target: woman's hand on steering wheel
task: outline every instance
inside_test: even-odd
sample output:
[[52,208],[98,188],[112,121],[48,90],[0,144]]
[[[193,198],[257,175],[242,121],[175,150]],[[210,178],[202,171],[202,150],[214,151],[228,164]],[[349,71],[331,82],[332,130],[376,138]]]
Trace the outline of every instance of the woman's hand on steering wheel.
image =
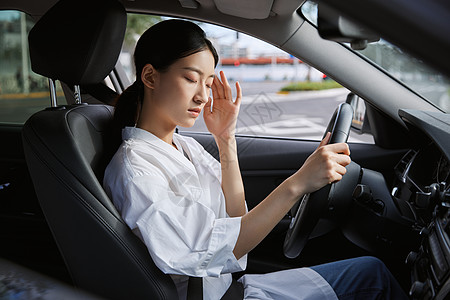
[[312,193],[326,185],[341,180],[343,175],[346,173],[346,166],[351,163],[349,146],[345,143],[328,144],[331,134],[328,132],[317,148],[308,158],[300,169],[293,175],[296,179],[295,180],[301,187],[302,194]]
[[[293,181],[293,186],[300,189],[293,191],[303,196],[297,203],[296,207],[293,212],[293,216],[286,235],[283,248],[285,256],[292,258],[297,257],[303,249],[321,217],[328,211],[333,211],[336,204],[340,207],[340,202],[348,203],[346,199],[351,197],[351,193],[357,183],[360,172],[360,168],[356,163],[352,163],[349,156],[350,152],[346,143],[350,130],[353,114],[353,109],[348,103],[341,103],[335,111],[330,121],[326,130],[327,134],[319,146],[305,162],[301,169],[288,179]],[[333,204],[333,208],[328,206]],[[343,175],[349,171],[347,175]],[[334,203],[335,200],[339,202]]]

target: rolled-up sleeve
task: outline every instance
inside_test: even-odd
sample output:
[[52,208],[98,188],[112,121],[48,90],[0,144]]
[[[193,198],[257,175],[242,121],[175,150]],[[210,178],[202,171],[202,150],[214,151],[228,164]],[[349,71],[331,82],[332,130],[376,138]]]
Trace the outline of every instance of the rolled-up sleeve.
[[[199,202],[189,198],[189,195],[178,195],[170,191],[166,185],[155,182],[156,178],[149,176],[140,176],[130,181],[128,185],[126,198],[133,199],[134,206],[147,208],[136,213],[126,213],[122,216],[129,222],[135,223],[155,263],[164,273],[201,277],[210,276],[219,278],[220,274],[236,272],[244,270],[246,266],[246,256],[238,261],[234,255],[233,250],[240,232],[241,218],[218,218],[211,209]],[[148,182],[152,182],[150,189]],[[139,210],[130,209],[135,212]]]

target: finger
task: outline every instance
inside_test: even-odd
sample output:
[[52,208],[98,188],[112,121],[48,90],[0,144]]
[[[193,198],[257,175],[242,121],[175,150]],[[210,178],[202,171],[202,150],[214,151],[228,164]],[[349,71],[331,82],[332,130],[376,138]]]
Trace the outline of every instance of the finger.
[[211,113],[212,99],[211,97],[208,97],[208,101],[205,105],[203,110],[204,114]]
[[346,174],[347,170],[344,166],[338,164],[337,166],[336,164],[335,172],[340,175],[342,176],[342,175]]
[[236,82],[236,86],[237,96],[235,102],[236,105],[239,106],[240,106],[240,105],[242,98],[242,90],[240,85],[239,82]]
[[216,75],[213,80],[212,90],[213,94],[213,98],[216,99],[220,98],[221,96],[220,92],[221,88],[219,79],[218,79]]
[[327,145],[328,150],[333,151],[331,152],[339,153],[347,155],[350,155],[350,151],[348,145],[349,144],[343,143],[337,143],[335,144],[331,144]]
[[220,74],[223,85],[224,93],[225,98],[231,101],[233,100],[232,95],[232,93],[231,88],[225,75],[223,71],[220,71]]
[[346,166],[350,164],[351,162],[351,160],[349,156],[348,155],[340,154],[336,157],[335,161],[340,165],[345,167]]
[[216,83],[218,88],[218,91],[219,99],[224,99],[225,97],[225,93],[224,86],[223,82],[218,78],[220,77],[216,77],[217,79]]
[[323,146],[327,145],[329,141],[331,136],[331,132],[327,132],[324,138],[323,139],[320,143],[318,147],[318,148]]
[[329,181],[329,184],[337,182],[341,180],[343,176],[344,175],[342,175],[338,173],[336,173],[333,179]]

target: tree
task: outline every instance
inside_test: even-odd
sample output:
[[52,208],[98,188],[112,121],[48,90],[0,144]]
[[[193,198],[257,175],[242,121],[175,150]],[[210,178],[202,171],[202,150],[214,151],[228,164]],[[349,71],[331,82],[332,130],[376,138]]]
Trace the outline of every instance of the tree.
[[127,19],[127,28],[125,34],[124,42],[123,47],[126,52],[133,52],[136,43],[139,38],[148,28],[162,20],[160,16],[149,15],[139,14],[128,14]]

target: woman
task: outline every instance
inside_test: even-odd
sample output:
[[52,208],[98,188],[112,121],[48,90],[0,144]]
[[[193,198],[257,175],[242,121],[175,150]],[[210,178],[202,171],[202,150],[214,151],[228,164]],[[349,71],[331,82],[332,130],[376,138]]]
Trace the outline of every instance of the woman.
[[[345,166],[350,163],[348,146],[344,143],[328,145],[329,133],[299,170],[281,184],[255,208],[247,212],[237,156],[235,128],[242,95],[241,87],[236,83],[237,97],[233,100],[230,86],[223,72],[216,76],[214,70],[218,60],[216,51],[201,29],[191,22],[176,20],[160,22],[145,32],[138,42],[135,51],[136,82],[121,95],[116,106],[115,118],[118,130],[124,128],[122,133],[123,143],[106,169],[104,181],[105,189],[129,226],[146,244],[155,263],[163,272],[172,275],[181,300],[186,298],[188,276],[203,277],[203,293],[205,299],[220,299],[226,292],[232,281],[231,273],[245,270],[246,256],[275,226],[303,194],[312,192],[329,183],[340,180],[345,173]],[[244,286],[245,298],[264,299],[343,299],[358,297],[365,299],[382,295],[389,297],[389,292],[400,293],[400,289],[381,262],[373,258],[362,258],[309,268],[303,268],[261,275],[245,275],[239,280]],[[207,127],[219,148],[220,164],[193,139],[175,133],[176,126],[191,127],[202,112]]]

